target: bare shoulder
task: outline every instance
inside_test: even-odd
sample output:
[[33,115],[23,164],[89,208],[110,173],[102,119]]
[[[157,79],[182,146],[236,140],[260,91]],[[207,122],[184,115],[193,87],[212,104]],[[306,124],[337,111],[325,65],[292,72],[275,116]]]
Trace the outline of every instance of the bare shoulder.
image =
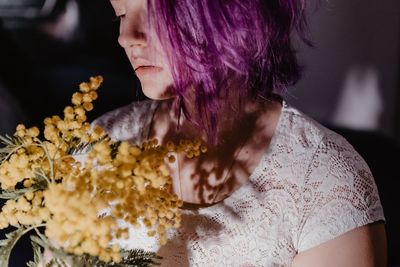
[[340,266],[345,267],[349,266],[382,267],[386,266],[387,256],[387,249],[385,229],[383,223],[375,223],[359,227],[310,249],[303,251],[296,255],[292,264],[292,267],[301,267],[305,266],[309,267],[318,266],[332,267]]

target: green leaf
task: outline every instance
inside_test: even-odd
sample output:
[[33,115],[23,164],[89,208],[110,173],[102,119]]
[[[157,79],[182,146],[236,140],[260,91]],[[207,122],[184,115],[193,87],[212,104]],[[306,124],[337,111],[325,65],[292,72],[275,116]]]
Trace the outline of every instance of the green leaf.
[[92,149],[94,145],[103,141],[107,138],[105,137],[102,138],[92,143],[82,143],[80,139],[79,138],[75,138],[70,141],[68,145],[69,145],[69,150],[68,148],[67,154],[71,155],[84,154],[88,153]]
[[10,154],[16,150],[16,148],[20,147],[24,145],[24,140],[21,138],[17,136],[13,136],[11,137],[7,135],[5,136],[1,136],[0,134],[0,145],[2,145],[4,146],[0,148],[0,162],[2,162],[7,158],[11,155]]
[[5,136],[0,135],[0,144],[2,144],[6,146],[19,146],[23,144],[23,138],[14,135],[14,136],[5,135]]
[[75,142],[75,140],[72,140],[69,144],[69,148],[67,152],[67,154],[72,155],[78,154],[82,154],[86,153],[91,150],[92,146],[92,144],[85,143],[81,143],[78,138]]
[[[38,266],[42,259],[42,255],[41,246],[33,240],[31,242],[33,250],[34,256],[33,254],[34,258],[33,261],[29,261],[27,264],[28,267],[38,267]],[[32,239],[34,236],[31,236],[31,240]]]
[[[57,249],[51,246],[37,236],[31,236],[31,238],[34,254],[34,260],[27,263],[27,267],[37,267],[41,259],[42,252],[41,251],[41,247],[49,249],[53,254],[54,258],[44,266],[49,267],[147,267],[160,265],[159,260],[162,258],[151,252],[147,252],[141,249],[135,250],[123,250],[122,253],[123,258],[121,262],[117,263],[113,262],[107,263],[101,261],[96,257],[85,254],[81,256],[73,255],[67,253],[61,249]],[[9,260],[11,252],[14,246],[20,238],[28,230],[23,228],[18,228],[17,230],[6,235],[6,239],[0,241],[0,267],[8,267]],[[72,265],[66,264],[72,261]]]
[[[38,231],[39,236],[34,235],[30,236],[34,252],[34,260],[33,262],[31,261],[27,263],[27,267],[37,267],[39,263],[43,264],[41,247],[47,249],[52,253],[53,257],[50,261],[45,264],[45,267],[74,267],[76,266],[71,266],[67,264],[69,256],[66,252],[61,249],[57,249],[53,247],[49,244],[47,239],[41,234]],[[39,237],[41,236],[42,238]]]
[[155,253],[153,252],[147,252],[141,249],[137,249],[135,250],[123,250],[122,252],[123,258],[122,263],[125,265],[116,265],[114,266],[123,267],[134,266],[143,267],[160,265],[159,261],[163,259]]
[[11,252],[13,248],[17,242],[24,234],[26,229],[22,228],[19,228],[13,232],[9,233],[6,234],[6,239],[0,240],[0,267],[8,267],[9,260]]
[[73,267],[148,267],[160,265],[158,261],[162,258],[158,256],[157,257],[156,253],[151,252],[147,252],[140,249],[134,250],[123,250],[122,253],[123,258],[120,263],[112,262],[106,263],[100,260],[96,257],[90,256],[86,254],[82,256],[72,256]]
[[20,197],[20,196],[24,194],[19,192],[15,192],[18,191],[18,190],[15,191],[2,191],[0,194],[0,199],[16,199]]
[[[58,258],[54,258],[48,262],[45,266],[46,267],[71,267],[73,266],[69,266],[64,260]],[[74,265],[73,267],[75,267]]]
[[[44,241],[39,237],[35,235],[31,235],[30,238],[32,243],[34,243],[38,245],[43,248],[46,248],[48,246],[46,242],[45,244],[45,241]],[[44,235],[39,233],[41,237],[42,236]]]

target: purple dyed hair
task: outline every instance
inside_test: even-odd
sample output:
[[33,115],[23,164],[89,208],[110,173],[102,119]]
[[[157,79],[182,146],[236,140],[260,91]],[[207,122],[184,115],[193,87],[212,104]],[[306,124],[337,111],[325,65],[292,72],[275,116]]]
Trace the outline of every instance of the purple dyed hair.
[[[180,100],[179,109],[183,111],[184,115],[204,129],[207,134],[209,140],[216,142],[219,104],[218,98],[223,94],[229,94],[229,90],[237,90],[233,92],[241,99],[271,98],[272,92],[280,92],[288,86],[297,82],[300,76],[300,67],[296,59],[290,36],[293,31],[297,31],[302,39],[306,41],[305,34],[305,0],[148,0],[150,26],[154,27],[168,57],[171,66],[174,83],[174,89]],[[197,110],[197,114],[187,114],[186,103],[190,87],[195,88],[194,97]]]

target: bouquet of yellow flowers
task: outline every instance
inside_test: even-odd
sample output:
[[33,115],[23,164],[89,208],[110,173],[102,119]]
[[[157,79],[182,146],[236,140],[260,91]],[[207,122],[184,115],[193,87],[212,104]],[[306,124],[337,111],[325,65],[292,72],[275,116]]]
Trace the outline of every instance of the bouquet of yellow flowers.
[[164,146],[158,145],[157,140],[148,140],[140,146],[111,140],[99,126],[92,127],[86,120],[86,112],[93,109],[93,101],[98,97],[97,90],[102,82],[102,76],[90,78],[89,82],[80,84],[80,91],[72,95],[72,106],[67,106],[64,110],[64,118],[54,116],[44,120],[44,130],[42,135],[37,127],[27,128],[23,125],[18,125],[14,136],[0,136],[0,140],[3,146],[0,150],[0,185],[2,190],[0,198],[7,199],[0,212],[0,230],[11,226],[15,229],[6,235],[6,239],[0,241],[0,267],[8,266],[11,251],[20,237],[27,233],[37,232],[31,238],[34,251],[34,261],[27,263],[30,267],[43,265],[41,257],[43,248],[51,251],[54,257],[46,266],[64,266],[68,263],[73,266],[146,266],[157,263],[157,255],[141,251],[124,251],[113,240],[128,237],[128,229],[119,227],[118,220],[123,220],[134,226],[139,226],[141,221],[147,228],[149,235],[159,235],[161,245],[166,242],[166,229],[180,226],[181,216],[179,210],[182,203],[171,190],[171,179],[166,163],[175,161],[174,154],[182,152],[189,156],[198,155],[207,149],[198,141],[194,142],[183,140],[177,145],[171,142]]

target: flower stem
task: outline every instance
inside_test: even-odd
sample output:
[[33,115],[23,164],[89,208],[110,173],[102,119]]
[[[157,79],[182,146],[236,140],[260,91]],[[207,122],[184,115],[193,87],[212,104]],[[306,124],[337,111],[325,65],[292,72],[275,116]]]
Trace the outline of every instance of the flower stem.
[[54,164],[46,145],[42,142],[40,142],[41,147],[43,148],[47,158],[49,162],[50,168],[50,178],[53,183],[54,181]]

